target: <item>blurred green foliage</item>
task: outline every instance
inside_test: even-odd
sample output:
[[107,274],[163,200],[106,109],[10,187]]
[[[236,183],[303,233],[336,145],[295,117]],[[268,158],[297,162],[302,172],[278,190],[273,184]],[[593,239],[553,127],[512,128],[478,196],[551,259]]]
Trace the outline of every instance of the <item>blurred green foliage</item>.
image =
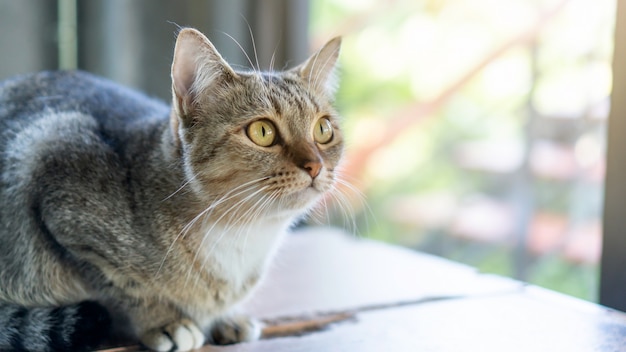
[[[348,144],[348,159],[361,155],[368,156],[361,170],[347,169],[348,179],[366,195],[368,208],[353,195],[351,220],[338,211],[332,222],[366,237],[408,246],[472,265],[483,271],[505,275],[593,301],[597,290],[606,116],[611,83],[612,33],[616,0],[526,1],[465,0],[397,1],[369,0],[323,0],[311,2],[311,32],[315,47],[332,36],[344,35],[341,59],[341,85],[336,104],[344,117]],[[413,121],[369,155],[366,146],[377,141],[399,118],[410,116]],[[431,103],[437,108],[420,116],[419,107]],[[474,70],[472,77],[454,88],[463,76]],[[511,43],[504,52],[494,55],[495,49]],[[529,40],[520,40],[519,33],[528,33]],[[454,94],[440,100],[451,88]],[[489,63],[476,70],[482,60]]]

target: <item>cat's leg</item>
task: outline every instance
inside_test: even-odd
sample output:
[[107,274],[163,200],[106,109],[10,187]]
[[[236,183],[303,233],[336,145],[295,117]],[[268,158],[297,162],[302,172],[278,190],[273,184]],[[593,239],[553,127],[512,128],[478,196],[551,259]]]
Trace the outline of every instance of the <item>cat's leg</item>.
[[206,339],[204,335],[198,326],[190,319],[182,318],[161,326],[149,329],[139,334],[139,338],[142,344],[151,349],[157,351],[187,351],[202,347]]
[[[115,156],[95,139],[90,149],[86,150],[80,145],[72,147],[70,141],[48,143],[58,148],[57,152],[46,156],[46,164],[42,166],[38,180],[37,210],[38,222],[60,253],[74,259],[81,271],[82,278],[99,298],[130,323],[130,332],[149,348],[159,351],[185,351],[200,347],[206,340],[200,328],[177,309],[166,295],[170,292],[156,276],[165,253],[157,235],[149,233],[138,233],[133,225],[135,219],[125,184],[126,177]],[[174,274],[169,273],[164,282],[172,278]],[[88,138],[89,134],[82,134],[81,138]]]
[[209,335],[210,341],[215,344],[222,345],[232,344],[242,342],[248,342],[257,340],[261,337],[262,327],[262,323],[255,319],[246,315],[235,313],[217,318],[212,324]]
[[135,336],[139,339],[142,344],[154,351],[187,351],[201,347],[205,343],[206,338],[199,325],[191,319],[187,317],[176,307],[161,298],[152,297],[137,299],[117,293],[117,302],[113,303],[116,307],[115,311],[123,311],[128,319]]

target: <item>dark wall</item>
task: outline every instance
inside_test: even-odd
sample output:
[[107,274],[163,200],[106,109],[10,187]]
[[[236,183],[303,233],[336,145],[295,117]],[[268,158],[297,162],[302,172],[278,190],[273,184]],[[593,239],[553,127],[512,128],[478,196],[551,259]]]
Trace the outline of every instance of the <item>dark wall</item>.
[[58,57],[56,47],[56,39],[57,7],[55,1],[35,0],[24,0],[20,1],[0,0],[0,80],[16,74],[47,69],[54,69],[58,67]]
[[227,60],[234,65],[250,67],[249,61],[229,34],[241,45],[256,66],[256,60],[250,35],[250,28],[254,36],[260,67],[267,69],[272,56],[275,52],[275,68],[281,68],[303,60],[308,55],[308,0],[232,0],[226,1],[208,0],[24,0],[0,0],[0,80],[15,74],[46,69],[55,69],[59,67],[59,37],[57,26],[68,6],[57,6],[62,3],[75,7],[75,27],[77,67],[110,78],[123,84],[138,88],[163,99],[170,99],[170,83],[169,74],[172,52],[178,27],[194,27],[205,33]]

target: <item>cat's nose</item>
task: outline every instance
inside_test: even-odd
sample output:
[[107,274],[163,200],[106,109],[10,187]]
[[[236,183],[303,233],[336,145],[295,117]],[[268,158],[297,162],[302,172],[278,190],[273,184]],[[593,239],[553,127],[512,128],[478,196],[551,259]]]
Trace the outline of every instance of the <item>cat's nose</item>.
[[321,170],[322,166],[321,162],[319,161],[308,161],[303,164],[302,168],[306,171],[308,172],[312,179],[316,178],[319,174]]

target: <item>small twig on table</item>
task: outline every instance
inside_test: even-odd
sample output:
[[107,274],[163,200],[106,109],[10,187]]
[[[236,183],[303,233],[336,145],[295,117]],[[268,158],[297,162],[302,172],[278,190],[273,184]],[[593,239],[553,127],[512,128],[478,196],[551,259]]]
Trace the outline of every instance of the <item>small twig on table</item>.
[[331,324],[356,319],[355,313],[349,312],[341,312],[339,313],[335,313],[311,316],[307,317],[303,316],[285,318],[281,318],[268,320],[264,320],[265,325],[262,331],[262,339],[267,339],[290,336],[300,336],[309,333],[324,330]]
[[299,336],[327,329],[331,324],[348,321],[355,321],[358,314],[365,312],[425,303],[430,302],[463,298],[468,297],[461,295],[443,295],[441,296],[427,297],[419,299],[367,305],[347,310],[323,312],[310,315],[302,315],[262,320],[265,325],[262,331],[262,339],[270,339],[279,337],[294,336]]
[[355,321],[358,314],[367,312],[420,304],[432,302],[470,298],[476,298],[513,293],[519,293],[524,287],[523,283],[522,285],[516,285],[513,289],[482,294],[454,295],[445,295],[425,297],[417,299],[383,303],[366,305],[346,310],[323,312],[310,315],[303,315],[287,317],[281,317],[273,319],[263,319],[265,326],[262,331],[262,339],[269,339],[278,337],[293,336],[299,336],[318,331],[326,330],[331,324],[348,321]]

